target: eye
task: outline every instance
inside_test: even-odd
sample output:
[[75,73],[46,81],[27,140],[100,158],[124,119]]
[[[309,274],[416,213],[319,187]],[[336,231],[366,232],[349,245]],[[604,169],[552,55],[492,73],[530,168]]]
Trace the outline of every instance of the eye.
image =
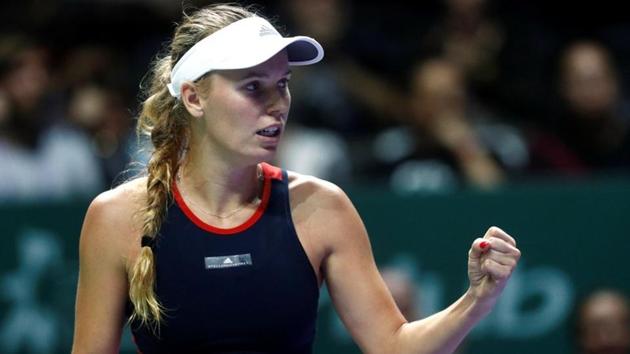
[[257,81],[252,81],[244,86],[245,90],[249,92],[255,92],[259,90],[260,88],[260,83]]

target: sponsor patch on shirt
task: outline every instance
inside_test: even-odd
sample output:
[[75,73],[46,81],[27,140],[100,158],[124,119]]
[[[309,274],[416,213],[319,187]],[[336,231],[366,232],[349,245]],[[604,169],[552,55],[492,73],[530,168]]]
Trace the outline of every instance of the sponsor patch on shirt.
[[250,266],[253,264],[252,262],[251,253],[244,254],[225,256],[205,257],[205,269],[216,269],[236,267],[243,266]]

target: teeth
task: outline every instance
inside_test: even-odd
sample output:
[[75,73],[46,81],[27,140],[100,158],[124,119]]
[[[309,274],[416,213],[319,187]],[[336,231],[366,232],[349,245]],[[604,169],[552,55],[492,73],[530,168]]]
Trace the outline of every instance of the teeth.
[[265,136],[272,136],[276,135],[279,131],[280,128],[278,127],[269,127],[271,128],[267,128],[259,130],[258,133]]

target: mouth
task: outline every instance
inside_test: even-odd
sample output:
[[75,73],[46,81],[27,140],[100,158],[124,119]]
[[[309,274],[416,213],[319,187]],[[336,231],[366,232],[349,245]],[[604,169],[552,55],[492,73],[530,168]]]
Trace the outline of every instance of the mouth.
[[281,131],[281,126],[271,126],[257,131],[256,134],[261,136],[268,137],[276,137],[280,135]]

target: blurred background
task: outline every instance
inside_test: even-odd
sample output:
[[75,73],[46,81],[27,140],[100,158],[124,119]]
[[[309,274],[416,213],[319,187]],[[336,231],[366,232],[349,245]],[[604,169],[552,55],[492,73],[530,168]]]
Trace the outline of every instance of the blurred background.
[[[366,222],[379,266],[409,321],[430,315],[454,301],[466,288],[466,253],[472,240],[494,224],[517,236],[524,258],[496,309],[471,333],[458,353],[630,353],[629,267],[630,185],[630,19],[620,3],[525,0],[436,0],[380,3],[343,0],[271,0],[254,2],[287,35],[305,34],[317,38],[327,51],[324,60],[316,66],[296,68],[290,85],[293,99],[289,124],[275,164],[288,169],[325,178],[345,188]],[[154,56],[164,48],[181,13],[213,2],[203,1],[143,0],[25,0],[0,4],[0,278],[0,353],[66,353],[70,349],[77,270],[77,247],[82,219],[90,199],[139,172],[148,155],[134,133],[140,86]],[[316,353],[358,353],[323,290]],[[120,352],[136,352],[127,332]]]

